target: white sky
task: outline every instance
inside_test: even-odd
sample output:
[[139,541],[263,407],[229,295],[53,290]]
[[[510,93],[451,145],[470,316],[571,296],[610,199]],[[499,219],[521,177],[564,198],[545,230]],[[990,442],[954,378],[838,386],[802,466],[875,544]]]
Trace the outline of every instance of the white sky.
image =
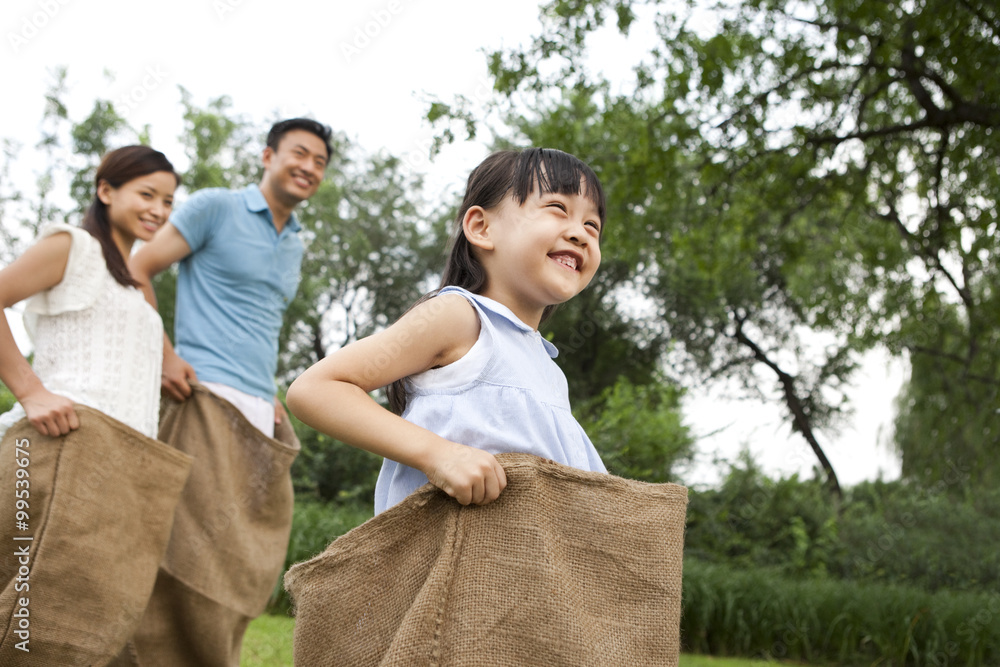
[[[177,139],[182,129],[179,85],[191,92],[197,105],[224,94],[233,100],[232,110],[261,123],[275,116],[310,115],[340,131],[367,153],[387,150],[428,175],[425,197],[446,197],[458,192],[468,173],[487,153],[484,144],[465,143],[449,148],[432,165],[425,149],[434,133],[423,119],[431,95],[448,102],[459,94],[476,100],[489,92],[484,50],[524,43],[539,30],[537,0],[474,3],[455,0],[377,0],[278,2],[259,0],[176,0],[170,3],[143,3],[132,0],[6,0],[0,14],[0,90],[5,91],[0,137],[17,139],[23,146],[16,171],[30,189],[38,165],[33,153],[52,67],[69,66],[69,116],[82,121],[96,98],[112,99],[134,127],[150,124],[152,145],[163,151],[180,168],[187,166]],[[688,483],[716,481],[715,457],[732,458],[746,444],[769,473],[809,472],[816,461],[800,436],[791,437],[777,410],[756,401],[734,401],[718,390],[693,393],[686,404],[686,419],[698,435],[716,432],[700,441],[697,465],[684,477]],[[868,478],[898,476],[899,464],[883,445],[892,416],[891,400],[903,376],[904,366],[873,355],[867,362],[854,397],[857,414],[838,438],[820,439],[844,485]],[[627,76],[629,65],[645,52],[652,26],[638,25],[627,42],[607,35],[593,46],[591,62],[611,76]]]

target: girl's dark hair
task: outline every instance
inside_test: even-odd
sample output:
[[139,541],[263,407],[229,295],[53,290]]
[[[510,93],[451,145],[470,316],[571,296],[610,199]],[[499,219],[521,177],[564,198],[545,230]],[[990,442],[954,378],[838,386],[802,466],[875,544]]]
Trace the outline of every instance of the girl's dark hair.
[[[536,188],[540,194],[555,193],[569,195],[582,194],[597,206],[602,232],[606,221],[606,202],[602,185],[593,170],[575,156],[555,149],[530,148],[522,151],[508,150],[494,152],[475,168],[469,176],[465,195],[457,213],[450,251],[438,289],[420,298],[411,308],[436,295],[439,290],[452,284],[477,294],[486,287],[486,272],[464,233],[463,220],[468,210],[475,205],[488,210],[495,209],[509,194],[518,206],[523,205]],[[389,384],[387,395],[391,411],[401,415],[407,403],[406,378]],[[550,315],[555,306],[547,306],[543,313],[542,322]]]
[[172,165],[162,153],[144,145],[133,145],[124,147],[111,151],[104,156],[95,174],[95,194],[92,202],[85,215],[81,226],[100,242],[108,271],[117,282],[125,286],[135,287],[139,285],[131,275],[126,265],[127,258],[123,257],[112,237],[107,205],[102,202],[96,192],[97,187],[103,180],[116,189],[136,178],[155,172],[165,171],[173,174],[179,186],[180,180]]

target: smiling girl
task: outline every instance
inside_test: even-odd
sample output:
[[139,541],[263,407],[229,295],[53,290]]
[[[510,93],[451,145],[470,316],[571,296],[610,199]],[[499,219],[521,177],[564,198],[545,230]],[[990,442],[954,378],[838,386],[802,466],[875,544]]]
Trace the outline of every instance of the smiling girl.
[[[529,453],[580,469],[605,472],[598,453],[570,411],[566,378],[553,361],[557,349],[536,330],[555,305],[567,301],[588,286],[601,261],[600,241],[605,219],[605,193],[592,169],[575,157],[555,149],[494,152],[471,173],[456,222],[456,232],[440,289],[421,300],[388,329],[336,351],[306,371],[290,387],[286,398],[291,411],[307,424],[342,441],[386,457],[376,486],[375,513],[393,506],[428,480],[464,505],[495,501],[506,485],[506,475],[493,455],[506,452]],[[367,393],[389,384],[391,412],[380,407]]]
[[104,157],[96,173],[94,198],[80,228],[57,222],[43,230],[37,243],[0,272],[0,306],[7,308],[30,297],[25,310],[25,325],[34,343],[34,368],[20,355],[6,318],[0,318],[0,378],[19,401],[14,409],[0,417],[0,433],[25,416],[42,435],[61,436],[80,425],[73,403],[89,405],[153,438],[157,435],[162,339],[161,317],[148,305],[128,271],[126,261],[136,240],[149,240],[169,216],[179,178],[165,155],[146,146],[129,146],[112,151]]

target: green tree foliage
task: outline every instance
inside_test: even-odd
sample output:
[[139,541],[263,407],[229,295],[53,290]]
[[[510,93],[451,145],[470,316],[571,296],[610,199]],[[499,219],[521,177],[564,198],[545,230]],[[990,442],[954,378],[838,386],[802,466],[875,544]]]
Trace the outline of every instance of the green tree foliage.
[[[920,345],[929,352],[911,355],[910,377],[896,401],[895,446],[903,455],[903,475],[928,485],[935,485],[952,477],[956,468],[968,471],[967,480],[976,489],[994,489],[1000,476],[995,452],[1000,451],[1000,385],[994,380],[1000,373],[1000,310],[994,310],[992,316],[997,323],[973,338],[960,306],[938,305],[935,329],[924,334],[936,336],[932,343],[928,337]],[[961,495],[964,487],[947,485],[948,491],[954,495]],[[993,309],[1000,309],[993,296]]]
[[[644,294],[655,300],[664,326],[682,348],[684,364],[702,378],[735,377],[751,392],[782,402],[793,428],[809,443],[836,494],[840,484],[819,443],[820,430],[834,428],[847,409],[845,387],[863,352],[878,344],[912,359],[915,369],[948,365],[948,383],[917,376],[898,423],[905,470],[928,471],[930,479],[944,472],[930,452],[949,453],[955,429],[946,423],[956,414],[977,416],[952,458],[976,456],[985,469],[982,482],[1000,476],[999,459],[985,455],[996,443],[1000,353],[997,293],[997,214],[1000,84],[986,74],[1000,66],[997,7],[986,0],[890,2],[748,0],[721,4],[558,0],[546,4],[540,34],[528,48],[489,55],[496,88],[507,96],[508,127],[530,142],[564,148],[593,163],[612,196],[606,254],[627,261]],[[586,60],[593,32],[615,30],[626,36],[640,24],[655,24],[656,42],[635,67],[632,84],[611,86]],[[433,107],[435,118],[456,120],[475,133],[486,115],[458,102]],[[944,405],[940,424],[929,429],[927,403]],[[904,436],[910,430],[926,434],[922,447]],[[961,397],[947,388],[954,381],[967,385]]]
[[420,181],[405,173],[397,157],[377,155],[366,158],[341,138],[321,190],[298,211],[305,231],[306,248],[299,296],[291,306],[282,335],[280,375],[289,381],[332,350],[384,327],[397,319],[428,287],[430,279],[442,263],[441,225],[427,224],[418,212]]
[[615,383],[578,411],[590,437],[610,472],[624,477],[658,483],[676,481],[676,466],[692,459],[694,441],[680,417],[680,399],[682,392],[673,384],[655,381],[635,385],[621,374]]
[[23,246],[22,237],[23,231],[22,226],[13,222],[16,218],[16,211],[11,211],[23,201],[23,193],[10,182],[10,169],[18,151],[18,145],[12,140],[6,138],[0,141],[2,160],[0,164],[0,262],[4,265],[12,261],[17,256],[19,248]]
[[204,108],[197,107],[190,92],[181,87],[181,101],[183,109],[184,129],[180,138],[190,165],[183,175],[183,184],[189,192],[211,187],[238,188],[259,181],[261,172],[260,156],[263,146],[261,128],[256,126],[248,119],[233,112],[231,100],[226,95],[210,100]]

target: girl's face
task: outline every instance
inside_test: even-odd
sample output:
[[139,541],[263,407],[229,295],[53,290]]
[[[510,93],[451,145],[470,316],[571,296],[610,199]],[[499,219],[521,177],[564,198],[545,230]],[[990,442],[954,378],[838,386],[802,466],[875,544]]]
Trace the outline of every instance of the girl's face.
[[544,307],[564,302],[581,292],[592,280],[601,261],[600,242],[601,225],[597,205],[583,194],[539,193],[536,189],[520,206],[509,196],[495,209],[483,212],[488,241],[481,256],[489,278],[484,295],[506,304],[519,318],[537,328]]
[[[137,239],[145,241],[151,239],[157,230],[168,220],[172,207],[173,197],[177,182],[173,173],[165,171],[158,171],[138,177],[115,188],[105,181],[99,183],[97,193],[98,197],[108,208],[108,215],[111,225],[111,234],[119,248],[126,247],[130,249],[133,242]],[[129,254],[123,250],[123,255],[127,258]]]

